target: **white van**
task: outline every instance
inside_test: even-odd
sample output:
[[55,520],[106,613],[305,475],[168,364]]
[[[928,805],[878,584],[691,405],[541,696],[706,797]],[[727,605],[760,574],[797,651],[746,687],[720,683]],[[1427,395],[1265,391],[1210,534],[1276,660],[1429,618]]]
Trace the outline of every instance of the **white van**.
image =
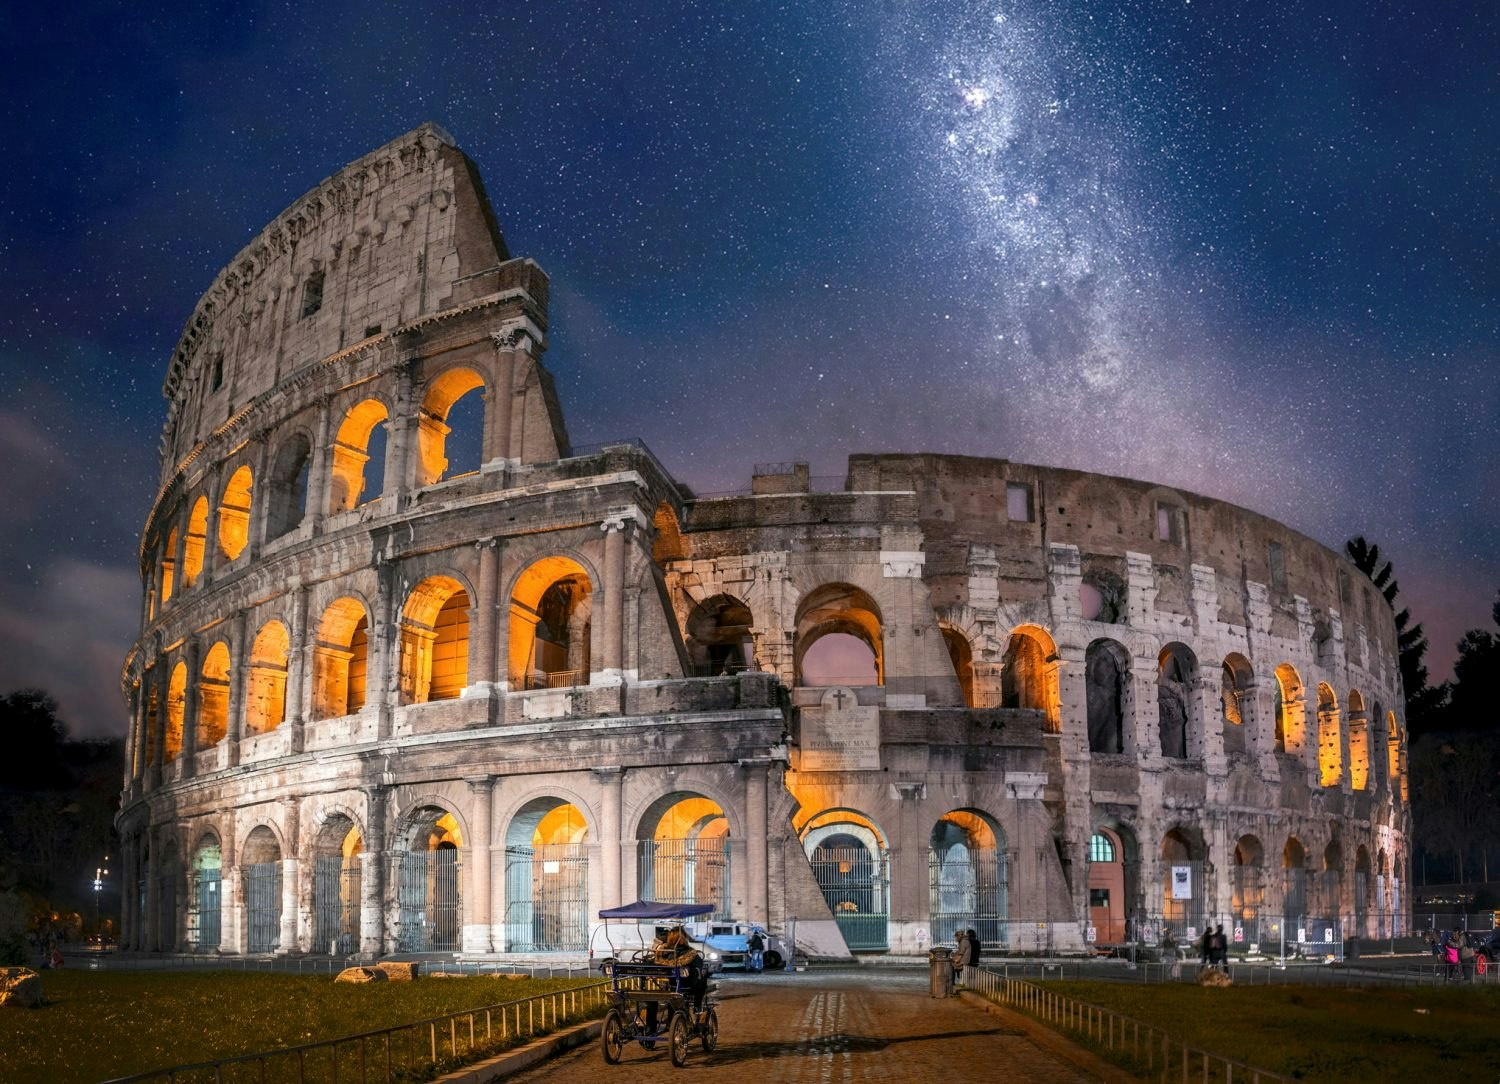
[[649,921],[597,921],[590,923],[588,945],[590,969],[597,968],[605,959],[616,958],[628,961],[638,954],[642,954],[674,926],[681,925],[694,949],[698,951],[704,962],[704,970],[707,975],[718,971],[722,964],[722,954],[704,942],[710,924],[702,922]]

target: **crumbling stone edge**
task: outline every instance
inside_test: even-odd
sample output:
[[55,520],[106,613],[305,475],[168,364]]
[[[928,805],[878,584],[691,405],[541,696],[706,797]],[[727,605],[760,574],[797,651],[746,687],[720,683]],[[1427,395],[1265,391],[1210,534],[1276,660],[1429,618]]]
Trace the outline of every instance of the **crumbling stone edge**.
[[436,1084],[486,1084],[491,1081],[503,1079],[599,1037],[602,1031],[602,1019],[583,1023],[549,1035],[528,1044],[436,1078]]

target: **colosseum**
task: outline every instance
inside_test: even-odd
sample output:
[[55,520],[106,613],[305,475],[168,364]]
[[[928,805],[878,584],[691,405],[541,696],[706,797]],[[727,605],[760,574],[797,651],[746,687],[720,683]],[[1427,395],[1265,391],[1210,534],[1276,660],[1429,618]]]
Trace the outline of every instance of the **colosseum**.
[[913,954],[973,927],[991,949],[1078,951],[1224,923],[1240,942],[1324,944],[1331,936],[1401,932],[1408,924],[1409,831],[1402,698],[1391,610],[1343,555],[1247,509],[1150,483],[995,459],[919,454],[850,455],[845,476],[827,485],[801,464],[758,464],[738,494],[696,497],[639,441],[572,446],[546,367],[549,278],[534,261],[509,254],[474,164],[442,130],[428,124],[361,158],[295,201],[221,271],[195,308],[167,367],[160,486],[141,534],[142,629],[122,671],[132,728],[119,827],[125,858],[124,948],[145,953],[581,955],[597,910],[637,898],[712,903],[720,917],[763,922],[810,955]]

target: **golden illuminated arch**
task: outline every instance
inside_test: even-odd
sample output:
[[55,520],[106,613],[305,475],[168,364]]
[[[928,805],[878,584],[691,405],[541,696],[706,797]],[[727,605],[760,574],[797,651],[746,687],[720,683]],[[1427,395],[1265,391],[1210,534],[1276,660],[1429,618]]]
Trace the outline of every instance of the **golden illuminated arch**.
[[167,693],[165,726],[163,748],[163,763],[171,763],[177,759],[182,749],[184,713],[187,682],[187,668],[184,662],[178,661],[171,670]]
[[1279,693],[1275,707],[1275,745],[1278,752],[1298,752],[1302,749],[1305,714],[1304,688],[1300,676],[1294,667],[1286,662],[1276,666],[1275,673]]
[[1032,624],[1023,624],[1013,629],[1007,645],[1002,676],[1002,707],[1025,708],[1044,711],[1047,733],[1058,733],[1061,729],[1061,709],[1058,670],[1059,656],[1054,640],[1043,627]]
[[365,703],[368,659],[368,617],[364,604],[351,597],[342,597],[333,601],[323,612],[313,649],[312,719],[334,718],[359,711]]
[[469,597],[463,585],[451,577],[439,575],[427,578],[412,589],[403,608],[401,626],[401,686],[404,702],[413,704],[458,697],[467,683],[468,667],[468,617]]
[[1351,689],[1347,697],[1347,721],[1349,748],[1349,771],[1351,788],[1357,792],[1369,789],[1370,763],[1371,725],[1362,695],[1356,690]]
[[169,532],[164,543],[161,556],[162,578],[161,598],[163,606],[173,596],[175,580],[176,555],[178,536],[177,528],[173,527]]
[[376,426],[387,421],[389,416],[386,406],[377,399],[366,399],[351,407],[341,422],[332,446],[330,460],[329,511],[335,513],[349,510],[380,496],[365,493],[367,467],[371,437]]
[[484,388],[484,380],[476,371],[463,367],[457,367],[444,371],[428,385],[418,417],[418,441],[417,486],[426,486],[441,480],[448,468],[446,453],[446,441],[450,431],[446,421],[453,406],[460,398],[474,390]]
[[[800,685],[883,685],[885,681],[881,613],[873,598],[862,589],[846,583],[823,584],[807,594],[798,607],[796,627],[795,660],[796,683]],[[829,635],[849,638],[832,650],[819,650],[810,661],[808,653]],[[858,642],[871,654],[867,661],[857,649],[851,657],[843,647],[850,640]]]
[[562,556],[551,556],[538,559],[519,576],[511,593],[509,629],[508,668],[510,687],[515,690],[543,687],[586,684],[590,670],[590,638],[593,587],[587,572],[576,560]]
[[280,621],[272,620],[263,625],[252,644],[246,715],[246,732],[251,734],[268,732],[275,729],[284,720],[289,640],[287,629]]
[[206,748],[222,741],[227,732],[230,665],[229,649],[225,641],[217,641],[205,656],[200,678],[197,739],[198,748]]
[[227,560],[233,561],[240,556],[248,542],[252,495],[252,474],[248,465],[242,465],[232,475],[224,490],[218,513],[218,544],[221,552]]
[[206,496],[200,495],[193,504],[189,517],[184,547],[182,578],[184,588],[189,588],[195,585],[202,573],[207,535],[207,526],[209,506]]
[[965,705],[971,708],[979,706],[976,702],[972,649],[968,639],[962,632],[943,621],[939,626],[946,648],[961,689]]
[[1342,748],[1341,721],[1337,697],[1331,686],[1326,683],[1320,683],[1317,690],[1318,702],[1317,710],[1318,726],[1318,753],[1320,785],[1328,787],[1340,785],[1342,777]]

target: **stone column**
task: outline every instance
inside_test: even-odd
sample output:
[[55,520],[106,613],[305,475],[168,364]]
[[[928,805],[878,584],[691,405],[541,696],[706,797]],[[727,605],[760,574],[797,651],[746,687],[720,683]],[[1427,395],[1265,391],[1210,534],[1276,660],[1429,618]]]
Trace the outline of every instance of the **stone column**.
[[492,852],[491,846],[494,778],[487,775],[467,780],[473,801],[473,813],[468,860],[470,874],[467,889],[463,894],[463,905],[468,914],[461,941],[465,953],[488,953],[492,951],[492,926],[491,894]]
[[768,762],[756,759],[741,762],[745,770],[745,795],[748,879],[748,917],[751,922],[766,924],[768,920],[767,895],[767,776]]
[[230,639],[231,665],[229,685],[227,732],[225,737],[226,757],[222,763],[228,767],[238,766],[240,760],[240,744],[243,733],[247,709],[246,694],[248,684],[247,677],[250,649],[247,634],[247,615],[241,609],[231,618]]
[[474,665],[470,674],[469,689],[473,695],[489,696],[496,680],[497,668],[496,630],[499,602],[498,598],[499,562],[497,539],[490,537],[478,540],[480,563],[476,605],[475,640],[472,654]]
[[155,952],[160,950],[159,937],[160,928],[159,915],[159,868],[161,856],[156,831],[148,824],[144,834],[144,841],[146,877],[145,920],[142,951]]
[[377,558],[377,594],[372,624],[369,629],[369,654],[366,683],[366,706],[374,704],[377,714],[377,736],[382,739],[390,737],[395,696],[399,689],[400,643],[394,610],[396,567],[392,562]]
[[603,792],[599,810],[602,909],[620,906],[623,901],[621,889],[622,851],[621,833],[623,813],[623,768],[611,766],[593,769],[593,773]]
[[117,940],[121,950],[127,952],[132,951],[134,944],[135,871],[136,863],[134,834],[123,832],[120,841],[119,883],[121,887],[120,919]]
[[149,717],[149,733],[147,745],[149,760],[147,771],[147,789],[158,787],[161,782],[168,682],[168,659],[163,655],[158,655],[154,668],[155,698],[156,709],[153,716]]
[[404,508],[412,485],[417,427],[419,422],[417,405],[413,401],[413,379],[412,366],[416,363],[413,358],[394,371],[395,383],[392,415],[387,424],[388,442],[382,496],[382,504],[397,512]]
[[148,691],[143,672],[137,670],[134,674],[134,680],[131,692],[132,714],[128,751],[127,775],[131,797],[138,791],[144,768],[145,731],[147,720]]
[[514,378],[518,343],[525,344],[525,336],[517,332],[498,332],[492,336],[496,349],[495,377],[492,390],[487,402],[484,461],[507,460],[518,457],[511,454],[512,419],[514,394]]
[[286,848],[282,856],[281,904],[277,955],[282,955],[299,953],[304,950],[298,941],[298,912],[299,894],[298,876],[299,866],[298,855],[300,831],[300,804],[298,799],[294,798],[285,801],[284,836]]
[[243,901],[240,888],[241,882],[237,857],[236,816],[232,807],[224,812],[222,823],[220,876],[221,940],[220,952],[243,953],[246,947],[242,934],[245,928],[243,920]]
[[311,667],[310,638],[307,633],[310,590],[303,585],[294,590],[287,662],[288,668],[285,695],[284,722],[291,727],[289,752],[295,753],[302,752],[304,726],[308,716],[307,691],[311,683],[306,679]]
[[195,773],[195,758],[198,746],[198,720],[200,711],[201,653],[201,641],[195,636],[189,636],[184,645],[184,659],[187,675],[184,702],[182,747],[180,751],[181,766],[179,770],[180,778],[191,778]]
[[253,564],[261,554],[265,539],[267,504],[270,480],[267,476],[270,457],[269,450],[269,432],[262,430],[252,436],[252,479],[246,551],[242,556],[247,556],[248,562]]
[[360,952],[364,959],[373,959],[383,954],[385,947],[385,933],[384,878],[387,841],[385,821],[388,799],[385,787],[373,787],[366,790],[366,823],[367,837],[364,849],[360,852],[361,874]]
[[311,523],[312,534],[320,534],[328,503],[327,491],[331,470],[331,413],[329,396],[318,400],[318,417],[315,440],[309,463],[309,474],[304,518]]
[[611,683],[623,680],[623,626],[625,558],[624,534],[628,520],[625,514],[605,520],[600,527],[604,533],[603,594],[601,664],[595,672],[601,683]]

